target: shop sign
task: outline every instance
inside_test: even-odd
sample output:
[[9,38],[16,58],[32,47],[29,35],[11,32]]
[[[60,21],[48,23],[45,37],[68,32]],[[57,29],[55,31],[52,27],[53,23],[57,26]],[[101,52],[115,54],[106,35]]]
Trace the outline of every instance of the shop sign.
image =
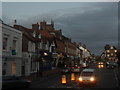
[[58,56],[58,54],[57,53],[53,53],[52,56],[53,58],[57,58]]

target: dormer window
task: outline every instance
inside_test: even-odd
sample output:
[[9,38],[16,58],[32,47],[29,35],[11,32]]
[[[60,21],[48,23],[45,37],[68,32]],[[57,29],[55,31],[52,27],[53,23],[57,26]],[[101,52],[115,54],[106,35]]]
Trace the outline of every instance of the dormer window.
[[33,37],[36,37],[36,32],[34,30],[33,35]]
[[113,49],[112,45],[110,48],[111,49]]
[[40,33],[38,37],[39,37],[40,40],[41,36]]

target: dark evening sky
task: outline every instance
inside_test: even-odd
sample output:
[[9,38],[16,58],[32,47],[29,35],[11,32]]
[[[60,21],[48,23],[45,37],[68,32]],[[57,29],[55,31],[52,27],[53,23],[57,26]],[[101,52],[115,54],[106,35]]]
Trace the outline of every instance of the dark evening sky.
[[56,30],[57,29],[62,29],[63,35],[64,35],[72,39],[72,41],[79,42],[81,42],[86,45],[91,52],[98,55],[102,53],[103,50],[105,45],[108,44],[117,46],[118,40],[118,6],[117,2],[55,2],[57,3],[53,2],[26,2],[28,3],[22,2],[3,2],[2,5],[2,17],[4,22],[11,25],[13,24],[14,19],[16,19],[18,24],[22,25],[26,27],[31,28],[31,25],[38,22],[45,20],[49,23],[50,23],[51,19],[54,21]]

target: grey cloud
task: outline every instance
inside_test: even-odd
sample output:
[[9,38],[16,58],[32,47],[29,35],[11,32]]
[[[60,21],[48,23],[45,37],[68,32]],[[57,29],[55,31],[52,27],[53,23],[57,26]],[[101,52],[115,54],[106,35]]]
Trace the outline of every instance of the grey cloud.
[[117,3],[113,2],[114,3],[93,3],[89,2],[91,3],[82,3],[81,2],[80,7],[76,8],[72,8],[55,10],[56,11],[45,13],[31,17],[27,19],[22,20],[22,24],[23,22],[24,26],[31,27],[31,24],[39,22],[44,19],[48,22],[50,22],[51,19],[53,19],[55,23],[55,28],[58,29],[62,29],[62,31],[64,35],[69,37],[70,38],[74,41],[85,43],[87,46],[91,51],[92,52],[96,54],[101,54],[105,44],[109,44],[117,45],[118,29],[118,13],[117,8],[118,10]]

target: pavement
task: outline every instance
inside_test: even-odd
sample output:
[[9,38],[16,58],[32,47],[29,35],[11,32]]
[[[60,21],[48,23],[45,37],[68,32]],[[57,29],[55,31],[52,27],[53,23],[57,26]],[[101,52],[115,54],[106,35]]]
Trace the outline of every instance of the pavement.
[[56,69],[46,70],[48,71],[43,71],[41,75],[37,75],[37,74],[26,76],[25,76],[21,78],[29,80],[33,83],[39,80],[39,82],[42,81],[47,80],[47,79],[52,77],[55,76],[59,75],[61,71],[61,68],[54,68]]
[[116,68],[116,73],[118,82],[119,90],[120,88],[120,66]]

